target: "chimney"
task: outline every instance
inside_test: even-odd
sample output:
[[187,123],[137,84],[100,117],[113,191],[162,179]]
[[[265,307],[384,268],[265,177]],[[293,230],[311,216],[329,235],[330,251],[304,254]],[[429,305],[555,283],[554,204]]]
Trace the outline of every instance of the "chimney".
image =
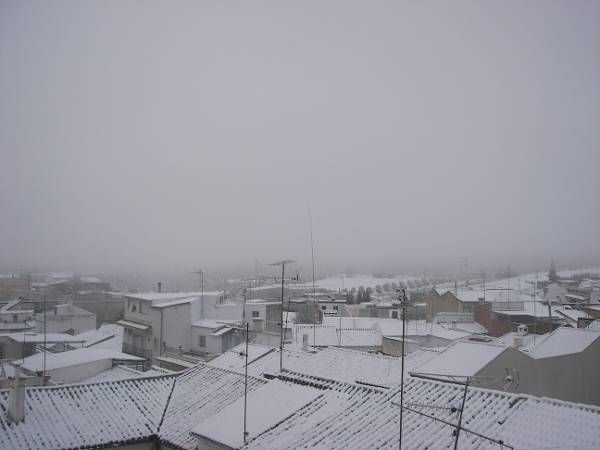
[[158,282],[157,285],[157,292],[160,293],[162,292],[162,282]]
[[20,375],[21,375],[20,363],[13,363],[15,375],[12,387],[9,394],[8,405],[8,420],[13,423],[18,423],[24,420],[25,413],[24,409],[25,393],[25,388],[21,383]]
[[308,334],[303,334],[302,339],[302,347],[303,351],[308,351]]

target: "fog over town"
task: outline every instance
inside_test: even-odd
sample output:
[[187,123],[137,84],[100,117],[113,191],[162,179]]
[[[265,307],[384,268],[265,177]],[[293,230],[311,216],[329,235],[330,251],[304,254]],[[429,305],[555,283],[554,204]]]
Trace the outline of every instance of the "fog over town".
[[127,450],[309,448],[539,448],[592,449],[600,442],[600,81],[600,2],[586,0],[454,2],[365,1],[80,1],[0,0],[0,449],[123,448]]
[[151,2],[147,4],[106,2],[2,2],[0,16],[1,100],[0,145],[2,149],[0,263],[2,270],[68,270],[85,272],[182,271],[198,267],[251,272],[257,259],[264,264],[286,256],[310,267],[309,207],[312,215],[317,265],[325,271],[455,272],[458,259],[468,257],[472,267],[546,269],[552,257],[563,267],[589,265],[599,261],[600,168],[600,54],[599,7],[595,2],[555,2],[540,9],[538,3],[423,5],[400,2],[331,4],[303,3],[283,5]]

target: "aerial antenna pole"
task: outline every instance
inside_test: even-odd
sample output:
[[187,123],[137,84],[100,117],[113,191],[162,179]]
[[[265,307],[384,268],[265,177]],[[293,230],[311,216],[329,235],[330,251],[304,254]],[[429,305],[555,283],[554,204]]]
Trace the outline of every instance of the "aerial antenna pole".
[[47,329],[46,312],[47,306],[46,299],[46,295],[44,292],[43,299],[44,308],[43,313],[43,321],[44,339],[43,362],[42,385],[45,385],[46,367],[46,358],[47,336]]
[[244,386],[244,416],[243,427],[244,425],[243,435],[244,443],[246,443],[248,434],[247,427],[247,402],[248,380],[248,340],[249,324],[246,323],[245,326],[245,363]]
[[285,265],[296,261],[290,260],[283,260],[278,262],[272,263],[271,266],[282,266],[281,289],[281,305],[280,328],[280,372],[282,371],[283,361],[284,334],[283,320],[284,300],[284,293],[285,271]]
[[311,247],[312,269],[312,283],[313,303],[313,307],[311,312],[313,327],[313,351],[316,347],[316,319],[315,315],[316,309],[315,310],[316,305],[315,274],[314,246],[313,240],[312,219],[311,210],[309,206],[309,215],[310,235]]
[[[190,273],[194,274],[198,274],[200,276],[201,288],[201,316],[204,317],[204,271],[200,269],[198,270]],[[224,292],[223,295],[225,294]]]
[[405,351],[405,336],[406,314],[406,293],[405,289],[402,289],[400,299],[402,311],[402,347],[401,358],[401,381],[400,404],[400,419],[399,442],[399,450],[402,450],[403,417],[404,401],[404,373]]

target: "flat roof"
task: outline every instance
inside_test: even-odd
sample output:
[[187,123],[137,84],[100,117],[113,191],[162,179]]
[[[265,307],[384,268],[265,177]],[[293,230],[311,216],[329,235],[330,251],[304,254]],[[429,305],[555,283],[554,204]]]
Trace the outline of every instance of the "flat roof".
[[[46,353],[46,370],[58,369],[101,360],[108,359],[123,361],[144,361],[144,358],[142,358],[124,353],[106,349],[84,348],[58,353]],[[22,367],[34,372],[43,370],[43,364],[44,353],[38,353],[25,358]]]

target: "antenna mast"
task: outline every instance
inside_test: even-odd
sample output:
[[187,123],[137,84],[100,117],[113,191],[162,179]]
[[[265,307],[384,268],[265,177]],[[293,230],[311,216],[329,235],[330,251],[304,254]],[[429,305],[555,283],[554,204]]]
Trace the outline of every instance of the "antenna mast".
[[283,320],[284,298],[285,267],[286,264],[294,263],[296,261],[290,260],[284,260],[270,264],[272,266],[282,266],[281,287],[281,305],[280,328],[280,372],[282,371],[283,359],[284,334]]
[[315,315],[316,311],[316,302],[315,279],[315,270],[314,249],[311,210],[309,206],[309,215],[310,235],[311,247],[312,269],[312,283],[313,303],[313,307],[311,312],[313,327],[313,351],[316,347],[316,319]]

